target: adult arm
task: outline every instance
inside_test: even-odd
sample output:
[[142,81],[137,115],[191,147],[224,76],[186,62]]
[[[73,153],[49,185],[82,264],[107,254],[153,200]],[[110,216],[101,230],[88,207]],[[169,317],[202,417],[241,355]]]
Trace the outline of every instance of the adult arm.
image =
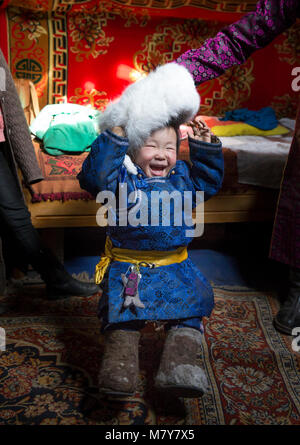
[[1,78],[0,99],[0,103],[5,125],[5,130],[6,136],[9,140],[14,157],[18,165],[22,172],[24,179],[27,184],[31,184],[42,180],[43,176],[37,161],[29,129],[19,97],[17,93],[11,73],[1,50],[0,51],[0,61],[1,75],[5,79]]
[[191,49],[182,54],[175,62],[186,67],[193,76],[195,84],[197,85],[221,75],[229,68],[235,65],[242,64],[246,61],[253,52],[266,46],[280,34],[292,25],[300,15],[300,0],[259,0],[256,6],[256,10],[243,16],[240,20],[224,28],[213,38],[207,39],[201,47],[197,49]]

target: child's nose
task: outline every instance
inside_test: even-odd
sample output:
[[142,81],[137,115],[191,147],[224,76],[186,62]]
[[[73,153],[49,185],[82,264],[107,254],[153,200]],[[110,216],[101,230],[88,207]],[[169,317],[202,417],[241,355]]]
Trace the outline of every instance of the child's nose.
[[164,159],[166,158],[166,154],[165,154],[164,150],[158,150],[155,157],[157,159]]

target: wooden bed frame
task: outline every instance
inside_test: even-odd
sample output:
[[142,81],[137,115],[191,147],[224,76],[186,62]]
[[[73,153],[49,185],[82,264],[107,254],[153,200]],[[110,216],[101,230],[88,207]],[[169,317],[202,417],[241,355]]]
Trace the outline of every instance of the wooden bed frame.
[[[278,191],[269,189],[249,188],[245,192],[228,190],[221,191],[214,197],[205,203],[204,223],[254,222],[265,221],[271,221],[274,219],[278,195]],[[72,200],[63,202],[59,201],[45,201],[37,203],[32,203],[29,191],[26,189],[24,191],[28,207],[31,214],[33,225],[37,228],[56,228],[79,227],[92,227],[97,226],[96,217],[96,213],[100,205],[94,201]]]

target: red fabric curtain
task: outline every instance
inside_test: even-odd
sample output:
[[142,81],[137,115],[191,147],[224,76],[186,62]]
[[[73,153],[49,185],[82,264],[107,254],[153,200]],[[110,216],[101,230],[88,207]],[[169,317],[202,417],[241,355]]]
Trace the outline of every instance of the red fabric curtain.
[[[41,108],[47,104],[65,101],[88,105],[101,109],[105,107],[108,101],[115,98],[138,75],[147,73],[158,65],[172,61],[187,49],[200,47],[206,39],[213,36],[224,26],[235,21],[244,13],[254,9],[256,1],[214,1],[198,0],[188,1],[180,0],[156,1],[151,0],[119,1],[101,1],[33,0],[26,2],[26,10],[19,8],[25,2],[18,0],[11,0],[0,13],[0,45],[9,62],[14,77],[30,78],[36,85]],[[300,39],[300,27],[298,22],[266,48],[257,52],[243,65],[234,67],[217,79],[202,84],[199,88],[202,100],[201,114],[223,115],[225,111],[243,107],[258,109],[265,106],[272,106],[279,117],[283,116],[296,117],[296,93],[291,90],[292,68],[296,66]]]

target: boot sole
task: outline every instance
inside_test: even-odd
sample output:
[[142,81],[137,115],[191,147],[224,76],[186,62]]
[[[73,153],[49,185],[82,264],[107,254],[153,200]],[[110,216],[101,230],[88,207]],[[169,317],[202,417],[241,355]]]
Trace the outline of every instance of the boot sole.
[[197,388],[195,388],[187,386],[167,385],[161,386],[155,385],[155,387],[158,391],[163,392],[170,394],[171,394],[175,397],[190,398],[198,398],[203,396],[204,395],[204,391]]
[[275,328],[282,333],[286,334],[291,336],[292,334],[292,328],[289,328],[284,325],[283,325],[276,320],[276,318],[275,318],[273,323],[274,323]]

